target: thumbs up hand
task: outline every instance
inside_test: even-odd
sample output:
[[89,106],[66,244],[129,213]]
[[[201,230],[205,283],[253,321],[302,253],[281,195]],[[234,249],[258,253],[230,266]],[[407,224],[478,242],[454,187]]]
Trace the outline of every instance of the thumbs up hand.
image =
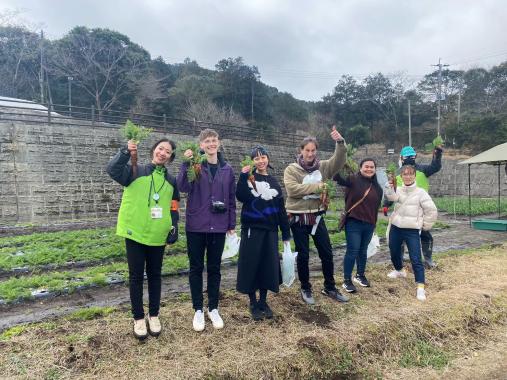
[[336,130],[336,126],[334,124],[332,127],[331,135],[330,133],[332,139],[335,141],[343,140],[343,138],[340,133]]

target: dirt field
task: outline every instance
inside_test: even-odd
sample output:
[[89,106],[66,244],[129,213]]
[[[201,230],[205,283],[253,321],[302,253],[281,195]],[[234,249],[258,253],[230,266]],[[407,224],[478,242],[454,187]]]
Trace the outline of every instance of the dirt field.
[[[141,344],[132,337],[128,307],[118,299],[123,288],[114,289],[117,299],[110,299],[111,303],[118,302],[120,306],[91,319],[73,316],[63,316],[40,323],[15,327],[4,332],[0,341],[0,371],[5,378],[44,378],[49,379],[82,378],[175,378],[234,379],[238,378],[273,379],[348,379],[371,378],[404,379],[410,378],[503,379],[507,370],[507,245],[502,243],[506,235],[471,230],[459,223],[451,229],[435,232],[435,246],[484,244],[485,235],[494,248],[450,252],[437,255],[438,269],[427,272],[428,299],[424,304],[415,299],[415,287],[412,276],[402,280],[386,279],[389,264],[370,265],[368,275],[373,285],[371,289],[361,289],[348,304],[338,304],[317,294],[317,306],[311,307],[302,304],[296,285],[269,298],[276,315],[272,321],[252,322],[249,316],[246,298],[230,290],[224,290],[221,307],[226,327],[220,331],[214,331],[209,323],[204,333],[195,333],[191,328],[192,311],[187,293],[166,287],[166,293],[177,292],[166,300],[160,312],[165,331],[158,339],[152,338]],[[93,294],[71,297],[77,303],[87,306]],[[321,288],[321,279],[316,270],[312,281],[316,290]],[[230,288],[233,275],[228,273],[224,289]],[[382,261],[383,252],[375,260]],[[40,305],[50,309],[57,306]]]
[[[123,285],[100,288],[92,288],[67,295],[35,301],[30,301],[12,305],[0,305],[0,331],[22,323],[36,322],[68,314],[83,307],[104,306],[114,306],[123,305],[129,302],[128,289]],[[468,219],[462,218],[457,220],[442,214],[439,219],[448,224],[450,228],[433,231],[435,258],[437,262],[440,253],[456,249],[477,248],[487,244],[500,244],[507,240],[507,234],[503,232],[482,231],[471,229],[468,224]],[[189,293],[187,276],[171,276],[163,279],[163,297],[177,297],[181,294],[185,295]],[[223,266],[222,271],[222,290],[234,289],[236,280],[236,266]],[[388,249],[385,241],[382,241],[379,253],[369,259],[369,263],[384,263],[390,261]],[[344,247],[339,247],[335,252],[335,278],[340,282],[343,257],[345,251]],[[312,277],[320,278],[321,274],[320,263],[317,254],[312,254],[310,264]]]

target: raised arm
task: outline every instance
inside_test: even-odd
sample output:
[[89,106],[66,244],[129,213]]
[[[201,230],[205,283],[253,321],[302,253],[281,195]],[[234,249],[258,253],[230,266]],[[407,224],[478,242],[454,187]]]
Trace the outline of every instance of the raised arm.
[[343,139],[336,141],[335,146],[335,150],[332,157],[327,160],[322,160],[320,163],[320,170],[322,174],[323,180],[330,179],[342,169],[345,163],[346,159],[346,147],[345,143]]
[[339,174],[341,173],[337,173],[333,176],[333,180],[335,180],[339,186],[351,187],[352,185],[351,176],[346,177],[348,178],[344,178]]
[[248,185],[248,178],[249,174],[250,166],[245,166],[242,170],[240,174],[236,189],[236,196],[237,200],[243,203],[246,203],[251,201],[255,198],[250,189]]
[[434,174],[441,170],[442,164],[441,162],[442,156],[443,151],[441,147],[436,147],[434,151],[432,160],[430,164],[428,165],[417,165],[417,170],[418,170],[422,172],[427,176],[425,177],[429,177]]
[[107,166],[106,170],[112,179],[118,183],[123,186],[128,186],[133,180],[132,166],[128,164],[131,156],[128,148],[124,147],[111,159]]

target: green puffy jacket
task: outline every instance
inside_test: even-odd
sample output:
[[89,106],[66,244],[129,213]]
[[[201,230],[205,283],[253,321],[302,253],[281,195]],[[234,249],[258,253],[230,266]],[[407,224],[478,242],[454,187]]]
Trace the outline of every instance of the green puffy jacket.
[[[179,217],[178,209],[179,195],[176,184],[175,178],[168,174],[165,167],[152,164],[142,165],[137,165],[135,178],[131,167],[128,163],[131,154],[125,150],[121,150],[112,158],[107,167],[107,171],[113,180],[124,186],[124,190],[119,212],[116,232],[119,236],[130,239],[142,244],[150,246],[161,246],[165,245],[174,224],[176,228]],[[151,210],[158,205],[162,210],[162,218],[154,219],[151,215]],[[156,191],[159,196],[158,203],[154,200],[153,196]]]

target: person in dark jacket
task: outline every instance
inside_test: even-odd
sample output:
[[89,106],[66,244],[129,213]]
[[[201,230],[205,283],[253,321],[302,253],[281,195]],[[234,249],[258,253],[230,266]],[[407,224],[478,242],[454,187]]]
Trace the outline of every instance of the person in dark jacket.
[[[279,289],[280,279],[280,266],[278,250],[278,229],[281,229],[283,243],[288,245],[290,237],[290,229],[281,188],[276,178],[268,174],[269,160],[269,154],[263,146],[255,146],[250,153],[254,163],[253,178],[249,178],[251,167],[248,165],[243,167],[236,187],[236,197],[243,205],[241,213],[241,239],[239,253],[237,280],[237,291],[248,295],[250,300],[250,312],[254,320],[273,317],[273,313],[266,300],[268,290],[277,293]],[[255,294],[259,290],[259,300]]]
[[[409,146],[403,147],[400,153],[400,167],[404,165],[410,165],[415,167],[416,171],[416,185],[429,193],[429,182],[428,178],[432,175],[440,171],[442,165],[441,161],[443,152],[443,147],[440,145],[434,148],[432,160],[430,164],[424,164],[416,163],[417,154],[413,147]],[[421,231],[421,244],[425,266],[430,269],[436,266],[435,262],[432,260],[433,244],[433,238],[429,230],[425,231]],[[386,198],[384,201],[384,214],[387,215],[387,210],[393,204]],[[396,186],[402,186],[402,180],[400,174],[396,178]]]
[[[212,323],[214,328],[221,329],[225,325],[218,311],[219,293],[221,277],[220,268],[226,233],[235,234],[236,214],[235,191],[235,179],[232,167],[226,163],[218,150],[220,146],[218,133],[211,129],[204,129],[199,136],[200,149],[205,153],[205,161],[202,165],[199,177],[191,182],[186,174],[190,164],[185,162],[181,166],[177,179],[178,189],[188,194],[186,208],[186,225],[187,247],[190,269],[189,278],[193,307],[195,311],[193,322],[194,331],[202,331],[205,327],[203,304],[203,279],[204,259],[205,253],[207,258],[208,316]],[[191,158],[193,154],[189,148],[183,153],[187,158]]]
[[[338,173],[333,178],[340,185],[345,187],[345,210],[350,210],[345,223],[345,231],[347,246],[343,264],[344,282],[342,286],[347,292],[352,293],[357,290],[352,280],[358,284],[363,287],[370,287],[370,283],[366,277],[365,272],[367,260],[367,248],[374,232],[383,194],[382,188],[378,183],[376,176],[376,164],[374,160],[370,158],[365,158],[360,163],[360,167],[359,172],[344,178]],[[356,276],[352,279],[352,271],[356,263]]]
[[[124,186],[123,194],[119,213],[116,233],[125,239],[129,273],[129,287],[132,311],[134,322],[133,333],[139,339],[145,339],[149,333],[154,336],[159,336],[161,329],[159,314],[161,291],[161,271],[164,251],[166,243],[174,243],[177,238],[177,225],[179,217],[179,194],[175,178],[168,173],[164,165],[173,161],[174,157],[175,143],[165,138],[156,142],[151,149],[152,163],[145,165],[138,164],[134,167],[128,164],[132,153],[137,152],[137,146],[132,140],[112,158],[107,167],[107,172],[113,180]],[[148,283],[149,305],[149,316],[146,324],[143,306],[143,285],[145,266]]]

